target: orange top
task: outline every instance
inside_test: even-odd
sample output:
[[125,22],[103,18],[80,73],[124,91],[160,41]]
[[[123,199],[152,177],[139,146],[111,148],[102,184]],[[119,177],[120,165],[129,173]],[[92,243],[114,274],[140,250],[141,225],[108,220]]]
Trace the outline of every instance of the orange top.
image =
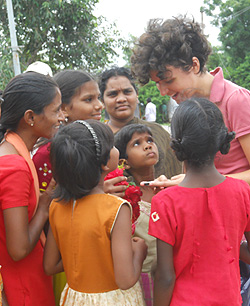
[[109,194],[96,194],[86,196],[76,201],[74,205],[73,201],[68,203],[53,201],[50,207],[50,223],[56,242],[61,254],[64,268],[69,286],[74,290],[86,293],[100,293],[118,289],[115,280],[111,248],[111,233],[121,206],[125,203],[129,205],[125,200]]

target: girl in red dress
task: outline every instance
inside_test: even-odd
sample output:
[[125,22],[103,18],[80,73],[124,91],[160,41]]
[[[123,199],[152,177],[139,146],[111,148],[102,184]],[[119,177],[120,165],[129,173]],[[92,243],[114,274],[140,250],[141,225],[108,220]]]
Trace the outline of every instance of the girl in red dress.
[[[183,181],[177,186],[166,188],[153,197],[151,205],[151,217],[149,223],[149,234],[157,238],[157,268],[154,281],[154,306],[177,305],[215,305],[226,306],[230,305],[239,306],[243,304],[240,292],[240,282],[239,259],[241,240],[244,233],[247,239],[250,239],[250,187],[245,181],[224,176],[217,171],[214,164],[214,157],[219,150],[223,155],[228,153],[231,140],[235,137],[235,132],[228,132],[223,120],[222,114],[216,105],[204,98],[192,98],[181,103],[175,112],[171,123],[172,141],[171,145],[178,159],[184,162],[186,169],[186,175]],[[244,243],[241,248],[241,259],[249,263],[250,257],[248,244]]]
[[55,306],[51,277],[46,276],[43,269],[43,247],[44,237],[41,232],[48,217],[49,206],[51,201],[50,193],[52,186],[40,197],[37,174],[29,154],[39,137],[51,138],[57,131],[64,118],[61,108],[61,94],[57,85],[50,77],[37,73],[30,72],[21,74],[12,79],[6,87],[3,93],[2,113],[0,121],[0,190],[0,262],[2,266],[1,272],[3,279],[5,293],[10,306],[24,305],[29,306]]

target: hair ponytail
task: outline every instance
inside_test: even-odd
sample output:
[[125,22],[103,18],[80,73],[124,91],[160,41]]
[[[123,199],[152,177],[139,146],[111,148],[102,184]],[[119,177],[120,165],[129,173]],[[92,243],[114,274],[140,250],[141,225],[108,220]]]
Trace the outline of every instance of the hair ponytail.
[[230,147],[230,143],[235,137],[235,132],[227,132],[225,137],[224,140],[224,142],[223,140],[220,148],[220,152],[223,154],[227,154],[229,151]]
[[170,143],[171,148],[173,149],[179,161],[183,161],[187,159],[187,155],[185,153],[183,149],[183,146],[180,139],[172,139]]

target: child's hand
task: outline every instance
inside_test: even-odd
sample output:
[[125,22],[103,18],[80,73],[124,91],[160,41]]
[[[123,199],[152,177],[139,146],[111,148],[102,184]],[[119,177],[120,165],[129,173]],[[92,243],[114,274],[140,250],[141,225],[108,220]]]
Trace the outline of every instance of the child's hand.
[[123,197],[125,196],[125,190],[127,189],[128,185],[119,185],[115,186],[115,184],[117,184],[123,181],[126,181],[127,179],[128,178],[124,176],[120,176],[118,177],[112,178],[104,181],[104,192],[112,194],[116,196]]
[[137,237],[133,237],[132,240],[132,248],[133,252],[135,255],[136,257],[136,254],[141,257],[141,258],[142,263],[145,259],[147,255],[147,250],[148,248],[145,242],[142,238]]
[[40,193],[39,202],[39,209],[42,209],[48,212],[50,203],[51,203],[52,198],[51,198],[53,190],[54,190],[56,183],[54,179],[52,178],[47,189],[41,194]]

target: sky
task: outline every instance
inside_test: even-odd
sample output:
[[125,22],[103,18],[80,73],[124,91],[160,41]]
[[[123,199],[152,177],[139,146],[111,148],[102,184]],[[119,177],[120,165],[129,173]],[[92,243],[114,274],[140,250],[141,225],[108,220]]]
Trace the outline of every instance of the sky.
[[[143,34],[149,20],[153,18],[160,18],[167,19],[180,14],[184,15],[185,13],[189,17],[193,16],[196,21],[201,23],[201,17],[200,8],[203,4],[203,0],[171,0],[173,1],[165,0],[99,0],[99,1],[93,14],[97,17],[101,15],[105,17],[110,23],[116,21],[117,27],[121,34],[125,39],[129,39],[129,33],[138,38],[142,34]],[[217,39],[219,32],[219,30],[210,24],[211,19],[203,13],[204,32],[213,46],[220,44]]]

